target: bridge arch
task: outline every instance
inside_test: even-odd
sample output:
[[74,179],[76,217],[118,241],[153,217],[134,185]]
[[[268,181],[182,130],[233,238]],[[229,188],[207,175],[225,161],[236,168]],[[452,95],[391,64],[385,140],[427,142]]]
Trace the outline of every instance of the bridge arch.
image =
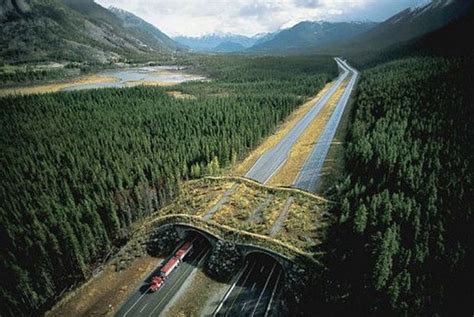
[[206,230],[195,227],[190,225],[182,224],[175,224],[173,225],[178,234],[178,236],[182,239],[186,238],[190,233],[193,234],[197,234],[203,237],[210,243],[213,248],[217,242],[220,238]]
[[[239,250],[240,250],[243,258],[244,259],[253,254],[262,254],[269,257],[278,263],[284,269],[291,268],[294,262],[290,259],[285,256],[264,247],[259,246],[251,244],[246,244],[234,242]],[[197,234],[205,238],[210,244],[213,249],[219,240],[229,241],[222,238],[207,230],[200,228],[194,226],[189,224],[183,223],[164,224],[164,226],[172,226],[176,231],[179,238],[183,239],[192,234]]]

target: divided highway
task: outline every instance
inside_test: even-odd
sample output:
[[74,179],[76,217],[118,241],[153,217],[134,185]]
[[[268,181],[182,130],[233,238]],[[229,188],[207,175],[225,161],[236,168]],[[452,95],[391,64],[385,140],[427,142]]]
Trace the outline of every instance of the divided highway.
[[[310,191],[315,191],[320,181],[321,170],[345,108],[358,78],[358,72],[337,57],[335,59],[341,71],[339,77],[332,86],[280,141],[277,145],[265,152],[255,163],[245,176],[256,180],[264,184],[280,169],[287,159],[294,144],[320,112],[344,81],[350,76],[350,80],[343,94],[325,127],[323,132],[305,162],[293,185],[295,187]],[[278,296],[283,283],[284,273],[280,264],[268,256],[252,254],[248,259],[214,312],[214,316],[267,316],[274,315]],[[207,258],[211,247],[203,238],[194,242],[192,252],[183,258],[183,262],[172,271],[164,284],[154,293],[148,291],[152,277],[160,274],[161,267],[157,268],[130,297],[115,315],[122,317],[131,316],[158,316],[163,312],[167,305],[196,268]],[[213,217],[211,212],[207,217]]]
[[210,250],[210,245],[202,240],[200,242],[194,243],[194,247],[192,253],[185,257],[183,262],[179,266],[174,269],[166,281],[159,290],[154,293],[148,292],[149,284],[153,275],[159,275],[161,266],[156,269],[143,283],[141,287],[135,291],[117,313],[116,316],[124,317],[129,316],[158,316],[182,286],[183,282],[189,278],[192,272],[207,256]]
[[253,255],[246,263],[244,267],[238,275],[237,279],[231,287],[216,310],[214,316],[224,317],[225,316],[267,316],[272,315],[279,289],[283,281],[283,272],[279,263],[265,255]]
[[285,162],[293,145],[311,123],[334,94],[349,74],[349,68],[336,57],[336,61],[342,71],[337,80],[332,86],[315,104],[295,126],[281,139],[279,143],[262,155],[255,163],[245,176],[258,181],[264,184],[278,171]]
[[352,73],[351,79],[328,122],[322,134],[305,162],[303,167],[293,185],[294,187],[313,192],[317,190],[321,180],[321,171],[323,166],[331,144],[335,135],[344,111],[349,99],[357,80],[359,73],[353,68],[349,66],[346,62],[341,60],[340,63]]

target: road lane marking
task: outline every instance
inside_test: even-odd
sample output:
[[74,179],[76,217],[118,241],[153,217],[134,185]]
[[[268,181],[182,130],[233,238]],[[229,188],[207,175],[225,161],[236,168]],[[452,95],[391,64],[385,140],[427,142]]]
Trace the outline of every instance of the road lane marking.
[[229,314],[237,299],[240,295],[242,291],[243,287],[248,279],[255,266],[255,264],[254,262],[251,268],[245,278],[242,284],[241,290],[240,288],[237,293],[237,294],[231,304],[228,310],[228,313],[224,315],[226,316],[229,316]]
[[246,262],[244,267],[239,273],[235,281],[229,289],[222,300],[221,301],[214,314],[212,315],[215,316],[216,316],[220,309],[222,308],[223,304],[226,300],[234,288],[237,282],[238,282],[248,266],[248,262]]
[[358,72],[354,69],[347,65],[347,63],[337,58],[336,61],[342,69],[347,69],[347,73],[352,73],[349,77],[347,85],[342,95],[339,99],[333,114],[331,116],[325,127],[323,132],[310,154],[306,159],[303,165],[294,181],[292,186],[298,188],[312,192],[316,191],[321,179],[321,170],[324,166],[327,157],[327,153],[329,150],[329,146],[325,146],[320,150],[321,146],[331,142],[334,138],[336,132],[339,126],[340,121],[353,90],[358,77]]
[[124,313],[123,317],[127,316],[127,315],[134,307],[148,292],[148,290],[144,292],[131,307]]
[[280,270],[278,275],[277,280],[273,289],[269,304],[268,304],[264,317],[267,317],[270,310],[273,299],[276,292],[277,286],[279,282],[281,275],[282,271]]
[[[272,178],[274,174],[278,172],[281,167],[288,158],[289,152],[294,145],[295,141],[300,138],[302,134],[318,115],[320,111],[328,102],[340,86],[344,80],[348,77],[350,70],[336,58],[335,59],[339,67],[342,71],[335,82],[331,87],[315,104],[283,137],[277,144],[263,153],[244,176],[258,181],[265,184]],[[281,160],[276,167],[271,165],[270,167],[266,166],[266,171],[263,166],[259,166],[260,161],[262,161],[266,155],[266,161],[274,163]],[[277,153],[283,152],[287,152],[284,156]],[[270,171],[270,175],[265,175],[269,173]]]
[[251,316],[254,316],[262,297],[267,287],[272,275],[273,275],[273,272],[277,264],[278,263],[274,263],[274,264],[266,281],[263,289],[259,297],[254,309],[252,312]]
[[148,302],[147,304],[145,304],[139,312],[141,312],[139,313],[143,312],[143,310],[148,306]]
[[[140,300],[148,293],[148,288],[147,291],[142,294],[124,314],[123,317],[126,317],[127,315]],[[173,254],[174,254],[184,245],[186,241],[181,242],[183,243],[177,245],[173,251],[172,255]],[[165,261],[165,259],[161,259],[157,267],[158,268],[160,268],[163,264]],[[143,287],[143,285],[139,287],[136,292],[138,292],[141,287]],[[196,238],[192,240],[193,243],[196,239]],[[152,274],[148,275],[151,277]],[[123,304],[126,305],[126,304],[127,303]],[[143,284],[145,284],[144,282]],[[145,280],[146,282],[146,279]]]

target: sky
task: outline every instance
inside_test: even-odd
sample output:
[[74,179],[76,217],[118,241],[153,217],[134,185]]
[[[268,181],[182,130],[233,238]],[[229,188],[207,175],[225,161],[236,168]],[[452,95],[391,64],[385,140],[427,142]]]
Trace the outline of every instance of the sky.
[[131,12],[154,25],[170,36],[184,35],[189,36],[198,36],[211,33],[230,33],[250,36],[260,33],[273,32],[279,29],[290,27],[301,21],[314,21],[318,20],[335,21],[382,21],[402,10],[409,7],[425,3],[430,0],[94,0],[104,7],[114,6]]

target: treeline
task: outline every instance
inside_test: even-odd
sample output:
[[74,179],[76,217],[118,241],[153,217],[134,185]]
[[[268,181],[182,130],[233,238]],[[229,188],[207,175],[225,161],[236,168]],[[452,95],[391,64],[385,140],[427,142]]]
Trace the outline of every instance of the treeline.
[[[195,99],[174,99],[162,88],[140,87],[125,89],[111,89],[0,98],[0,142],[2,150],[0,156],[0,239],[2,249],[0,256],[0,291],[2,315],[32,315],[50,306],[62,291],[88,278],[93,270],[107,255],[126,242],[134,222],[156,211],[179,191],[180,180],[215,172],[240,158],[276,128],[283,119],[309,96],[320,90],[336,71],[335,63],[329,58],[312,59],[282,58],[279,64],[265,62],[266,58],[251,60],[219,57],[219,64],[202,58],[198,66],[210,70],[216,75],[211,82],[185,84],[181,89],[186,92],[196,92]],[[226,67],[224,71],[216,69]]]
[[417,58],[396,61],[376,67],[364,73],[358,89],[353,117],[346,146],[346,178],[337,185],[331,199],[338,202],[332,210],[334,221],[330,227],[324,248],[327,268],[317,299],[323,299],[319,306],[334,314],[367,315],[434,315],[459,316],[472,314],[473,283],[472,274],[474,237],[472,201],[473,185],[473,88],[472,61],[442,58]]
[[64,67],[52,68],[41,68],[38,66],[10,66],[0,65],[0,84],[5,85],[30,84],[47,81],[53,81],[66,79],[95,72],[106,67],[111,67],[114,65],[98,64],[90,63],[86,64],[72,63],[68,63]]

